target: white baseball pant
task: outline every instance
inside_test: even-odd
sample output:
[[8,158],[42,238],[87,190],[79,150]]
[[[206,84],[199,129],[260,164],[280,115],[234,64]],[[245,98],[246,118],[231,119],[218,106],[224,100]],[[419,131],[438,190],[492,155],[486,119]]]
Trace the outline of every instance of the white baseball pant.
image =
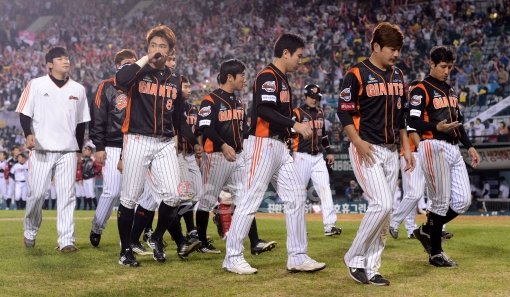
[[3,173],[0,173],[0,197],[4,199],[7,199],[8,197],[8,192],[7,188],[8,188],[6,180],[3,175]]
[[373,145],[374,149],[373,154],[376,163],[370,167],[360,159],[355,146],[351,143],[349,149],[349,154],[354,173],[361,187],[368,202],[368,206],[355,238],[351,246],[343,258],[348,267],[361,268],[365,268],[368,279],[379,273],[378,271],[381,265],[381,261],[382,253],[384,249],[390,221],[393,201],[397,185],[397,181],[399,172],[399,155],[397,151],[396,145]]
[[162,201],[169,206],[176,207],[179,203],[179,196],[178,189],[180,180],[179,167],[177,156],[175,138],[161,137],[156,137],[134,134],[128,134],[124,136],[124,149],[123,153],[124,171],[122,178],[121,198],[120,199],[122,205],[129,209],[134,209],[144,189],[144,185],[146,180],[155,196],[158,206]]
[[7,193],[6,197],[9,199],[13,199],[15,194],[15,180],[13,178],[9,177],[9,182],[7,186]]
[[99,199],[95,214],[92,223],[92,231],[97,234],[101,234],[106,227],[107,222],[111,215],[114,206],[119,199],[120,195],[122,176],[121,172],[116,168],[120,158],[122,148],[112,147],[105,147],[106,156],[105,165],[102,169],[103,185],[102,193]]
[[296,169],[301,178],[301,181],[306,187],[311,179],[314,187],[320,197],[323,219],[324,231],[329,231],[336,223],[337,218],[335,209],[333,203],[332,194],[330,186],[329,174],[327,168],[326,163],[322,154],[313,155],[305,153],[294,152],[293,156]]
[[81,181],[77,181],[75,185],[75,193],[76,197],[84,197],[85,193],[83,185],[83,180],[79,180]]
[[26,201],[28,192],[28,186],[26,182],[16,181],[15,188],[15,201]]
[[87,179],[84,179],[83,182],[83,189],[84,197],[89,198],[94,198],[96,197],[95,192],[95,178],[91,178]]
[[236,202],[236,207],[227,239],[226,254],[222,267],[230,268],[240,261],[244,261],[243,248],[243,241],[247,236],[256,213],[261,203],[269,182],[274,186],[278,194],[285,204],[285,210],[287,233],[288,266],[300,265],[309,258],[307,254],[307,244],[305,214],[304,206],[305,202],[305,185],[301,182],[288,148],[284,142],[275,139],[250,136],[244,143],[244,152],[246,160],[244,181]]
[[400,159],[400,167],[402,179],[402,184],[404,195],[397,208],[393,211],[391,220],[390,227],[398,229],[401,223],[406,219],[406,228],[408,235],[412,233],[416,225],[414,222],[416,215],[416,209],[419,201],[423,198],[425,189],[425,182],[420,160],[418,153],[414,152],[412,153],[416,160],[416,166],[414,170],[405,172],[404,169],[406,165],[405,157],[401,156]]
[[471,203],[470,183],[465,163],[459,149],[458,145],[451,144],[445,141],[432,139],[422,141],[418,150],[421,160],[426,182],[429,198],[431,202],[430,211],[441,216],[445,216],[449,208],[459,214],[464,213],[469,207]]
[[52,173],[52,168],[55,167],[55,186],[57,193],[57,220],[58,246],[62,248],[68,245],[73,245],[75,241],[74,232],[74,210],[76,202],[75,192],[74,188],[77,164],[76,152],[48,152],[33,150],[29,159],[28,183],[29,190],[24,221],[24,235],[27,239],[34,240],[40,227],[42,220],[42,206],[50,184]]

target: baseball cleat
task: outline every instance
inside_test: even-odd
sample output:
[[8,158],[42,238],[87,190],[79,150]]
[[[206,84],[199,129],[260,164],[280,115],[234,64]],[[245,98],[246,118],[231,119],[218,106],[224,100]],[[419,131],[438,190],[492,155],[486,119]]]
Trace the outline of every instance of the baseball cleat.
[[193,230],[191,231],[187,234],[186,239],[190,242],[199,241],[197,230]]
[[216,254],[220,254],[221,252],[221,251],[215,248],[212,244],[208,242],[206,245],[202,244],[198,250],[200,252],[205,253]]
[[412,233],[410,234],[409,234],[407,238],[410,239],[416,239],[415,235]]
[[152,229],[146,229],[144,232],[142,237],[143,241],[145,241],[146,242],[151,235],[152,235],[153,231]]
[[182,260],[187,259],[188,255],[200,248],[201,244],[202,243],[198,240],[190,242],[191,241],[185,240],[184,242],[180,244],[177,250],[178,255]]
[[348,272],[350,277],[355,281],[359,283],[366,284],[370,283],[366,275],[365,269],[363,268],[348,267]]
[[93,247],[98,247],[99,244],[101,239],[101,234],[96,233],[92,231],[91,230],[89,237],[90,242]]
[[342,229],[338,227],[334,226],[329,229],[329,230],[324,232],[324,235],[327,236],[340,235],[342,233]]
[[287,266],[287,270],[290,272],[313,272],[322,270],[326,268],[326,264],[321,262],[318,262],[312,259],[306,259],[302,264],[298,265],[291,266]]
[[247,262],[244,260],[239,262],[233,266],[229,268],[224,266],[224,270],[234,273],[242,275],[256,274],[259,271],[255,268],[251,267],[251,265]]
[[394,228],[390,226],[389,229],[389,234],[390,234],[392,238],[397,239],[398,237],[398,228]]
[[27,248],[34,248],[35,246],[35,239],[31,240],[33,239],[29,239],[25,237],[24,238],[24,246]]
[[389,286],[390,284],[389,280],[386,279],[379,274],[375,274],[369,281],[369,283],[374,285],[381,286]]
[[442,239],[446,240],[451,239],[454,235],[453,233],[446,231],[442,231]]
[[77,252],[78,250],[78,249],[75,245],[71,244],[71,245],[64,246],[64,247],[59,249],[60,252],[63,253],[70,253]]
[[166,256],[165,251],[162,240],[160,239],[154,239],[151,234],[147,241],[148,246],[153,250],[153,259],[157,261],[162,263],[166,261]]
[[439,267],[454,268],[458,266],[456,262],[455,262],[451,259],[443,252],[440,253],[429,257],[429,263],[434,266]]
[[251,248],[251,253],[254,255],[258,255],[264,252],[270,251],[276,247],[276,242],[274,241],[267,242],[263,240],[259,240],[259,241],[256,246]]
[[118,263],[121,265],[132,267],[137,267],[139,266],[139,262],[138,262],[130,249],[127,249],[121,253],[120,256]]
[[424,232],[423,230],[424,224],[417,229],[414,230],[413,233],[416,238],[417,239],[418,239],[424,248],[426,252],[430,255],[431,249],[432,248],[431,245],[430,235]]
[[132,252],[133,252],[139,255],[151,255],[152,253],[148,251],[147,250],[140,241],[136,243],[131,243],[130,245]]

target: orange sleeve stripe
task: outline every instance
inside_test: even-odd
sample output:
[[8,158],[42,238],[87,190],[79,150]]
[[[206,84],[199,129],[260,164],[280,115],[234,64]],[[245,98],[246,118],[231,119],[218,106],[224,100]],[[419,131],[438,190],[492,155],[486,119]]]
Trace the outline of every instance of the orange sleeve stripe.
[[353,119],[354,125],[357,131],[359,131],[360,127],[360,118],[359,114],[357,114],[353,116]]
[[420,83],[416,85],[413,89],[415,88],[419,88],[423,90],[425,94],[426,105],[425,106],[426,108],[429,104],[429,96],[427,91],[424,85],[422,84],[424,83]]
[[123,121],[122,131],[124,134],[128,132],[129,128],[130,118],[131,106],[132,88],[128,91],[127,101],[126,112],[124,123]]
[[104,86],[107,81],[105,80],[104,80],[99,84],[98,89],[96,93],[95,99],[95,103],[98,108],[100,108],[102,96],[102,92],[104,88]]
[[17,108],[16,111],[17,112],[21,113],[23,110],[28,100],[30,92],[31,85],[32,81],[30,81],[23,92],[19,103]]
[[206,95],[203,99],[203,101],[208,101],[212,103],[214,103],[214,101],[210,95]]
[[363,82],[361,77],[360,70],[358,67],[353,67],[350,71],[354,74],[358,81],[359,85],[358,97],[359,96],[361,96],[363,92]]

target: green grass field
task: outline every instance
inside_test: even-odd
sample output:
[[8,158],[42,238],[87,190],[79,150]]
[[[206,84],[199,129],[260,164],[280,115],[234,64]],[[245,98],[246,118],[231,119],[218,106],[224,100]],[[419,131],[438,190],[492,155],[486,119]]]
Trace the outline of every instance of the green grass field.
[[[61,254],[55,250],[56,242],[55,211],[46,211],[35,249],[27,250],[22,245],[22,211],[0,211],[0,228],[2,232],[0,251],[0,296],[231,296],[235,295],[250,296],[482,296],[510,296],[510,217],[462,217],[447,226],[456,235],[444,245],[444,249],[460,266],[455,269],[434,268],[428,264],[426,255],[418,241],[405,238],[405,229],[401,229],[401,239],[388,238],[380,272],[392,282],[389,288],[357,284],[349,278],[342,259],[357,230],[361,217],[357,215],[340,215],[339,219],[343,232],[341,236],[331,238],[323,236],[320,216],[308,215],[309,255],[317,260],[326,262],[328,266],[325,270],[312,274],[291,274],[286,271],[285,222],[281,215],[260,215],[258,220],[260,237],[264,239],[276,240],[279,244],[274,251],[257,256],[246,255],[247,261],[260,270],[256,275],[240,276],[225,272],[221,268],[224,253],[220,255],[191,254],[187,261],[179,261],[172,241],[167,250],[168,261],[164,264],[156,263],[151,256],[137,256],[142,266],[138,268],[128,268],[117,265],[119,248],[116,222],[113,217],[104,235],[99,248],[91,248],[88,238],[93,211],[81,211],[76,213],[76,235],[79,252],[72,254]],[[211,221],[209,233],[215,240],[214,244],[224,252],[225,243],[219,239]]]

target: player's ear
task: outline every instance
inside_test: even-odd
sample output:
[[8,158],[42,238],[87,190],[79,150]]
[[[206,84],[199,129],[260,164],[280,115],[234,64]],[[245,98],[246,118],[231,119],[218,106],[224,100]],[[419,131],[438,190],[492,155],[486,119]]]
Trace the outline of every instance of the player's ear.
[[375,41],[373,45],[374,51],[375,52],[380,52],[381,50],[381,46],[376,42]]

